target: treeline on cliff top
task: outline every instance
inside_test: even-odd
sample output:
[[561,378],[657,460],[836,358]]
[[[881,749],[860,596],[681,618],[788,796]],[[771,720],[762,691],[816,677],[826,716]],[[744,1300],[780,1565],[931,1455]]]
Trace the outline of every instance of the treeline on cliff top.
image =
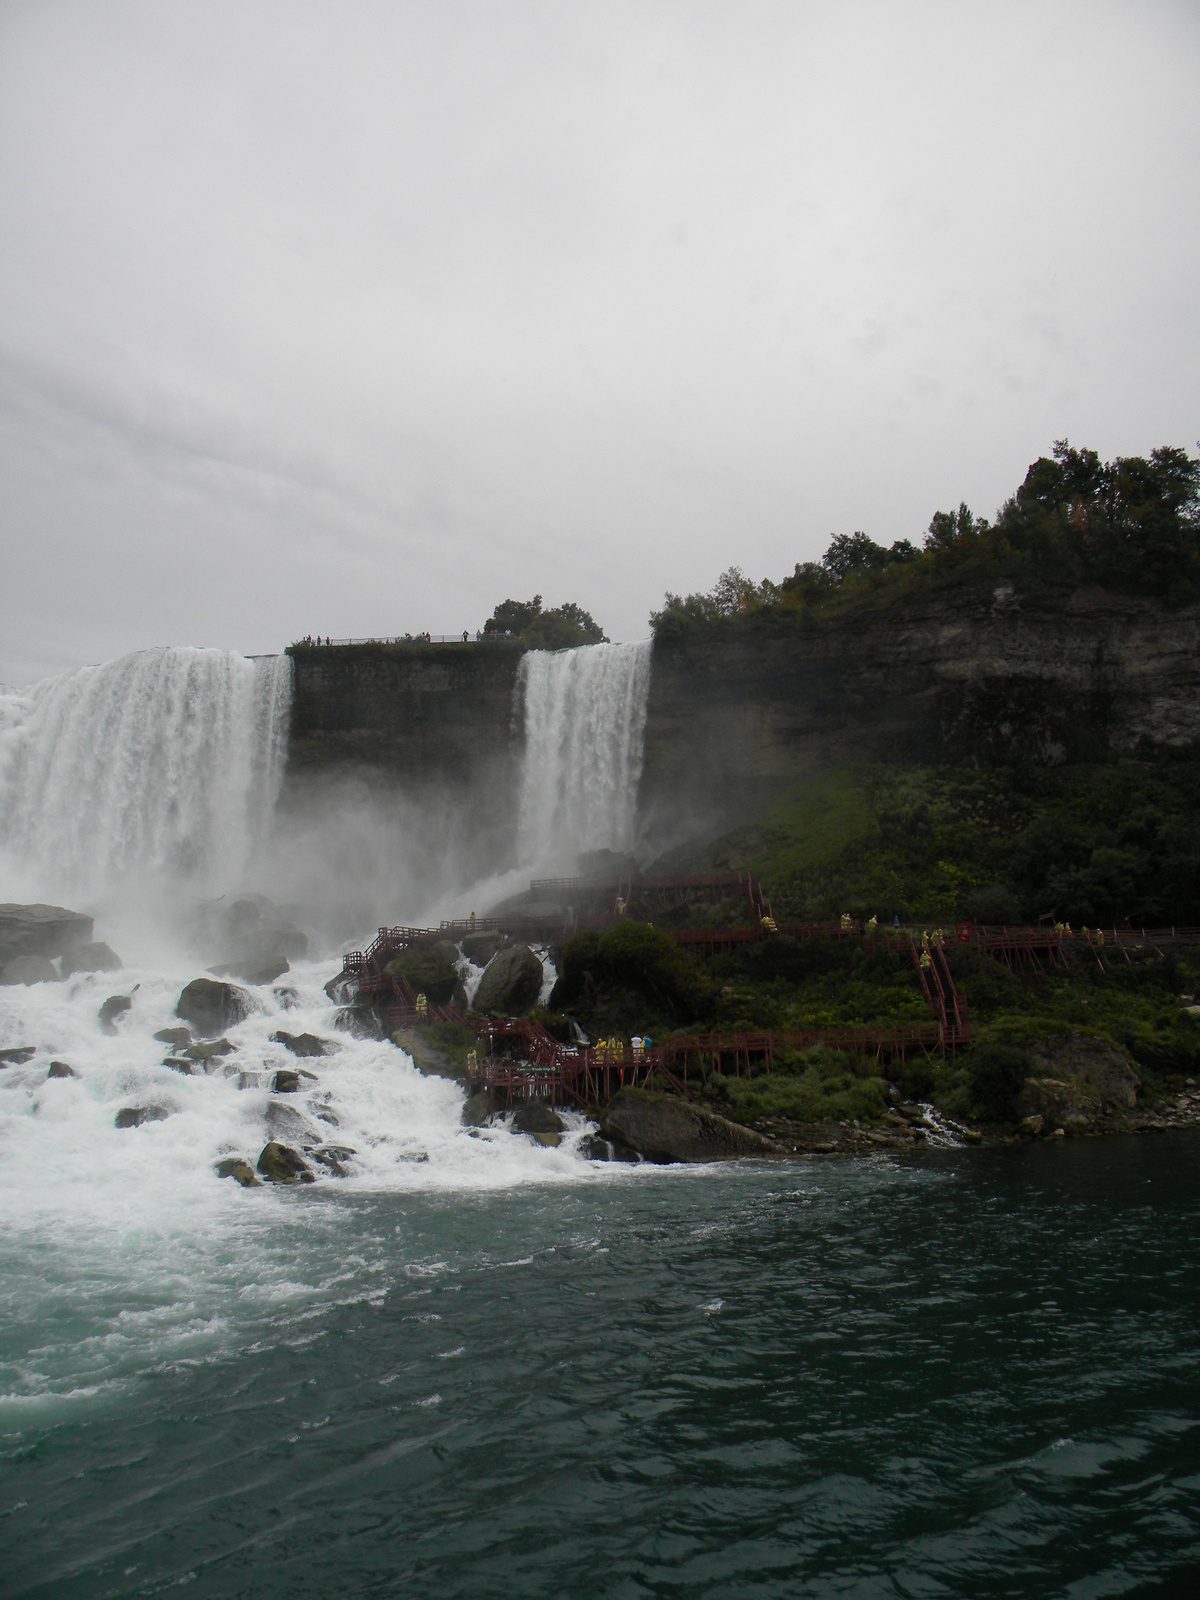
[[1039,588],[1092,583],[1120,591],[1161,596],[1168,604],[1181,604],[1200,596],[1200,461],[1177,447],[1159,447],[1147,457],[1120,457],[1104,464],[1094,450],[1074,448],[1062,439],[1054,443],[1052,456],[1039,458],[993,520],[975,516],[966,504],[933,516],[920,549],[905,537],[884,547],[860,531],[835,536],[821,561],[798,563],[789,578],[756,584],[735,567],[728,569],[709,593],[683,596],[667,592],[663,606],[650,619],[656,637],[665,640],[756,613],[810,616],[850,603],[899,597],[955,579],[1008,578]]
[[589,613],[573,602],[566,602],[554,609],[543,609],[542,596],[536,595],[529,601],[506,600],[496,606],[492,615],[485,623],[483,631],[487,634],[512,634],[530,649],[557,650],[610,641]]

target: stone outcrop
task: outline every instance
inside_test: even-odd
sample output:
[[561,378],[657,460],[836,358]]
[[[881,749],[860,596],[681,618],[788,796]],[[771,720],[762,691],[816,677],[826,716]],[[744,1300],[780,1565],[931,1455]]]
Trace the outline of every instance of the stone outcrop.
[[60,1079],[76,1079],[79,1075],[67,1062],[52,1060],[47,1073],[47,1080]]
[[36,1053],[37,1046],[12,1046],[0,1050],[0,1067],[27,1063]]
[[465,1067],[455,1062],[447,1052],[435,1043],[415,1024],[396,1029],[390,1036],[391,1042],[411,1058],[415,1067],[422,1075],[442,1077],[461,1082],[467,1076]]
[[243,1020],[253,1008],[251,997],[243,990],[228,982],[207,978],[198,978],[189,983],[180,994],[175,1014],[192,1025],[195,1031],[203,1037],[218,1035]]
[[1032,1049],[1033,1077],[1074,1081],[1086,1086],[1106,1104],[1127,1110],[1135,1106],[1141,1081],[1129,1057],[1107,1041],[1076,1031],[1068,1036],[1048,1038],[1039,1041]]
[[606,1140],[619,1140],[650,1161],[660,1163],[683,1162],[706,1162],[744,1157],[778,1156],[786,1153],[781,1146],[759,1134],[680,1099],[628,1087],[613,1097],[603,1114],[599,1130]]
[[52,961],[44,956],[36,954],[26,954],[17,956],[5,964],[0,972],[0,986],[31,986],[35,984],[60,981],[59,974]]
[[215,1169],[218,1178],[232,1178],[243,1187],[261,1186],[252,1166],[243,1158],[235,1157],[221,1160],[217,1163]]
[[282,1043],[293,1055],[302,1058],[323,1057],[335,1053],[339,1047],[334,1041],[324,1040],[310,1033],[295,1035],[279,1030],[270,1036],[272,1042]]
[[1200,606],[1169,610],[1154,599],[1087,591],[1027,595],[1019,587],[976,582],[845,611],[806,626],[762,612],[729,629],[702,630],[654,647],[641,794],[643,828],[666,843],[670,832],[720,830],[766,810],[817,769],[858,761],[990,764],[1017,759],[1041,763],[1103,759],[1114,753],[1185,748],[1200,743]]
[[33,904],[3,903],[0,907],[0,969],[19,956],[32,955],[53,958],[92,940],[94,918],[61,907],[37,903]]
[[527,945],[517,945],[500,952],[490,961],[481,979],[475,996],[474,1007],[477,1011],[508,1016],[524,1015],[536,1002],[543,982],[543,968],[540,960]]
[[1077,1083],[1049,1078],[1030,1079],[1024,1084],[1018,1103],[1019,1125],[1036,1126],[1040,1120],[1041,1129],[1051,1131],[1061,1127],[1069,1133],[1084,1133],[1096,1127],[1105,1113],[1101,1097]]
[[467,1098],[462,1108],[461,1121],[464,1126],[474,1128],[486,1126],[492,1119],[491,1098],[487,1091],[480,1091]]
[[136,1128],[146,1123],[165,1120],[172,1114],[169,1109],[159,1105],[128,1107],[119,1109],[114,1119],[114,1126],[119,1129]]
[[416,994],[424,993],[428,1001],[438,1004],[445,1004],[451,1001],[459,981],[457,965],[458,952],[455,946],[447,941],[416,944],[400,952],[388,965],[388,971],[405,979]]
[[64,979],[77,973],[107,972],[121,970],[123,963],[119,956],[105,942],[89,942],[69,950],[63,957],[61,965]]
[[276,1141],[271,1141],[262,1149],[257,1164],[257,1171],[267,1182],[289,1184],[315,1182],[314,1175],[301,1156],[293,1149]]
[[117,1034],[118,1030],[116,1025],[119,1019],[131,1010],[133,1000],[128,995],[115,995],[107,998],[99,1008],[98,1015],[102,1030],[108,1035],[113,1036]]

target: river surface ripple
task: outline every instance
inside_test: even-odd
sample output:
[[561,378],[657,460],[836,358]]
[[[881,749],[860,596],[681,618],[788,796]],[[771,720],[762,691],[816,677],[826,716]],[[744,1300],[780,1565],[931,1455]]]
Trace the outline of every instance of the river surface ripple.
[[882,1159],[612,1173],[610,1181],[465,1192],[238,1191],[222,1185],[223,1224],[165,1236],[153,1216],[125,1218],[105,1246],[21,1231],[4,1246],[1,1550],[6,1595],[61,1599],[153,1595],[183,1585],[190,1596],[643,1597],[1184,1595],[1200,1569],[1196,1261],[1200,1200],[1200,1139],[1184,1134]]

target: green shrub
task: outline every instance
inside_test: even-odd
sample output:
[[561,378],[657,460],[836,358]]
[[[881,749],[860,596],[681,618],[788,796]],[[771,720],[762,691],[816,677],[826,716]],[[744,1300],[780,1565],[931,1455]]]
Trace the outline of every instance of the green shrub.
[[984,1114],[1002,1120],[1011,1120],[1015,1115],[1017,1098],[1031,1069],[1030,1052],[1020,1046],[986,1038],[972,1048],[968,1067],[970,1091],[974,1103]]

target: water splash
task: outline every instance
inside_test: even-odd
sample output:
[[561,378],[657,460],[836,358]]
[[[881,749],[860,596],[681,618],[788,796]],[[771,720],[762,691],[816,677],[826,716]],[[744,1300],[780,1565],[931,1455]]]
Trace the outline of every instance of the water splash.
[[270,822],[284,769],[291,699],[291,660],[283,656],[254,660],[226,651],[161,646],[48,680],[23,693],[0,695],[0,850],[41,885],[66,893],[93,894],[130,875],[156,874],[186,879],[199,889],[223,885],[241,873]]
[[557,652],[529,651],[521,662],[519,682],[524,708],[525,749],[520,806],[519,845],[523,864],[567,863],[582,851],[602,849],[628,850],[634,843],[637,794],[642,766],[645,721],[650,678],[651,646],[649,641],[631,644],[604,644]]

